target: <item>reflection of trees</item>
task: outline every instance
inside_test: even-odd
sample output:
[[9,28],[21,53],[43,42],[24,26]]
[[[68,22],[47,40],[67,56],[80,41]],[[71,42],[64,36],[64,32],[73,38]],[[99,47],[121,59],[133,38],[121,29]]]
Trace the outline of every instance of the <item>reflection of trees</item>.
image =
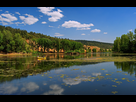
[[74,65],[83,65],[92,64],[96,64],[98,63],[86,62],[60,62],[44,61],[40,61],[42,62],[36,61],[38,60],[31,57],[30,58],[28,57],[25,58],[18,58],[12,59],[12,61],[14,60],[15,62],[8,62],[0,63],[0,82],[10,81],[15,79],[19,79],[23,77],[27,77],[29,74],[36,75],[36,74],[49,71],[53,69],[66,68],[67,68]]
[[127,72],[129,73],[127,74],[131,74],[130,75],[134,73],[135,73],[135,77],[136,75],[136,63],[134,62],[114,62],[114,65],[118,68],[116,69],[120,69],[121,67],[122,71]]

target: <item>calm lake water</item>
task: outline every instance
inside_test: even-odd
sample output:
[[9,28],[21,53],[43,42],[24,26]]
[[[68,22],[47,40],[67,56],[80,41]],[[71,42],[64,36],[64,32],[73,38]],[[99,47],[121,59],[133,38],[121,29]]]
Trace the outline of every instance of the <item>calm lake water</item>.
[[[136,95],[136,62],[58,62],[42,61],[38,61],[35,56],[14,56],[12,57],[0,57],[0,61],[10,61],[8,62],[0,62],[0,95]],[[111,53],[92,53],[90,54],[74,56],[65,55],[61,54],[61,55],[54,54],[46,56],[47,60],[52,59],[62,59],[87,58],[91,58],[105,56],[116,56]]]

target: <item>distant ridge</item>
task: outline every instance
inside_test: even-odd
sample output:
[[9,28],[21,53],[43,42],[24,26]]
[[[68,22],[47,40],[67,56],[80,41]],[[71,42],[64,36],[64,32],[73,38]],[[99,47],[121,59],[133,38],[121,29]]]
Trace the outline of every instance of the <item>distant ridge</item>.
[[103,42],[94,41],[82,40],[76,40],[74,41],[80,42],[85,45],[93,46],[97,46],[104,49],[112,49],[113,43],[109,43]]

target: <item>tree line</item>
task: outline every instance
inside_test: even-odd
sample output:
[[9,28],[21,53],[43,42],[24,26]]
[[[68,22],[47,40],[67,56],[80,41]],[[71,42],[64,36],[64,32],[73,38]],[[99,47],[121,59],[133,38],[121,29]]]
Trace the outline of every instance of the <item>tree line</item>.
[[133,32],[130,31],[126,34],[121,35],[121,37],[116,37],[116,39],[114,41],[114,45],[112,49],[114,52],[120,52],[127,53],[131,53],[136,52],[136,28],[134,31],[134,35]]
[[85,45],[93,46],[97,46],[103,49],[110,49],[114,46],[113,45],[112,43],[107,43],[95,41],[91,41],[83,40],[76,40],[74,41],[80,42]]
[[[65,39],[62,38],[62,39],[56,37],[52,37],[38,33],[32,32],[32,31],[28,33],[26,30],[15,29],[8,26],[7,27],[3,26],[0,25],[0,53],[1,51],[4,52],[8,53],[11,52],[23,52],[25,53],[34,52],[34,48],[36,48],[38,51],[39,47],[45,48],[44,49],[44,53],[46,48],[47,48],[47,52],[49,52],[49,48],[54,49],[52,48],[56,48],[56,49],[58,53],[60,49],[63,49],[65,51],[75,50],[79,50],[83,49],[83,44],[81,42],[77,42],[73,40]],[[27,44],[26,40],[28,39],[29,40],[29,44]]]

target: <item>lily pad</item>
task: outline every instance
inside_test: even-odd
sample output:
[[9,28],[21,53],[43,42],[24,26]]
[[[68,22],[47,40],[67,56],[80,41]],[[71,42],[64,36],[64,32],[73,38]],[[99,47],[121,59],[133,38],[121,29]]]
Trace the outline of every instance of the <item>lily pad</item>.
[[122,80],[125,80],[125,78],[122,78]]
[[100,70],[104,70],[106,69],[102,69]]
[[119,92],[116,91],[112,91],[111,93],[115,94]]
[[112,85],[112,87],[118,87],[116,85]]
[[75,69],[71,69],[74,70],[79,70],[79,68]]
[[51,76],[48,78],[53,78]]

